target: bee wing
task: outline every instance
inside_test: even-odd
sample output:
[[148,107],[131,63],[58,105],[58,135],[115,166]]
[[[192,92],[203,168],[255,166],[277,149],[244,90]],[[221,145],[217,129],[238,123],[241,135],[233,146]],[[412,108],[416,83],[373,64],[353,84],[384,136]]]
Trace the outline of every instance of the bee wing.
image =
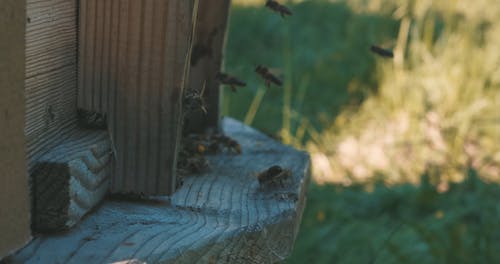
[[283,84],[281,80],[274,76],[270,76],[271,83],[272,82],[275,84],[279,86],[283,86],[281,85]]
[[283,74],[283,69],[281,68],[268,68],[269,72],[274,75],[277,76],[282,76]]

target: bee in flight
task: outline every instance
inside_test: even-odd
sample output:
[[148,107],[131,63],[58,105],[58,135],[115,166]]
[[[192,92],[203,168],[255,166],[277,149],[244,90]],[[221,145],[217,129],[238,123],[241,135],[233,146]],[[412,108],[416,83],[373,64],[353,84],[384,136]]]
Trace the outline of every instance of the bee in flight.
[[229,85],[232,91],[235,92],[236,92],[236,86],[243,87],[247,86],[246,85],[246,83],[240,80],[235,77],[225,73],[218,72],[215,77],[217,81],[224,85]]
[[285,6],[280,4],[276,1],[272,0],[267,0],[265,6],[274,11],[278,13],[279,13],[284,19],[285,15],[291,16],[292,14],[292,12]]
[[391,50],[385,49],[378,46],[372,45],[370,49],[373,52],[383,57],[393,58],[393,51]]
[[284,187],[283,182],[291,176],[291,171],[283,168],[277,165],[275,165],[262,172],[257,175],[257,179],[258,179],[260,185],[276,186],[280,185],[278,186]]
[[272,83],[273,83],[278,86],[282,86],[282,81],[271,73],[267,67],[260,65],[258,65],[255,70],[255,72],[259,74],[265,81],[266,86],[269,88],[271,84]]

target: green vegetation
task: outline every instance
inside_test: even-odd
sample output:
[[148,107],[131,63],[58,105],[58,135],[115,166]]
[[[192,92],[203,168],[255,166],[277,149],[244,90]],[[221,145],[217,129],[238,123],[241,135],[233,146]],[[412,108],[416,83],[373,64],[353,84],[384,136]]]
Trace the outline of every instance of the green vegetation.
[[381,184],[375,186],[373,190],[367,191],[366,186],[355,185],[348,188],[337,186],[311,186],[300,232],[295,245],[295,250],[287,263],[444,263],[498,263],[500,259],[500,209],[498,202],[500,195],[499,185],[489,185],[480,180],[473,174],[468,181],[458,184],[452,184],[447,193],[440,193],[431,185],[427,183],[418,188],[412,185],[405,185],[389,188]]
[[[500,263],[500,185],[500,25],[500,3],[495,0],[439,0],[340,0],[334,1],[318,0],[288,3],[295,15],[284,19],[261,6],[239,6],[235,0],[231,16],[225,65],[227,71],[247,81],[248,87],[235,93],[225,89],[223,112],[297,147],[306,149],[311,153],[314,178],[296,247],[288,263],[454,263]],[[285,87],[265,89],[263,81],[252,71],[258,63],[277,69],[284,77]],[[368,51],[372,43],[394,49],[395,59],[379,58]]]

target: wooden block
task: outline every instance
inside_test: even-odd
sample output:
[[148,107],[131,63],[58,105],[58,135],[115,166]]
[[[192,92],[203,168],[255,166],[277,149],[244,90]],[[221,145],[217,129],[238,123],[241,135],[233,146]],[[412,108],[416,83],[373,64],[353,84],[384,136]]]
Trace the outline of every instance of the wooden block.
[[220,115],[220,99],[222,95],[220,91],[219,84],[215,79],[216,73],[221,70],[222,66],[226,35],[226,31],[229,15],[230,0],[213,0],[211,1],[201,1],[196,26],[196,30],[190,63],[191,65],[188,85],[186,89],[200,92],[204,87],[203,97],[206,105],[207,113],[200,111],[189,113],[185,118],[184,133],[201,133],[210,128],[215,129],[219,129]]
[[101,201],[109,188],[112,151],[107,132],[98,130],[75,130],[73,134],[61,144],[39,159],[33,170],[31,177],[31,183],[33,198],[33,227],[35,232],[50,232],[66,230],[75,225],[81,218]]
[[26,33],[25,37],[26,57],[25,87],[26,107],[25,127],[27,164],[28,170],[32,178],[32,222],[36,231],[51,231],[69,228],[102,199],[109,185],[110,164],[109,157],[110,142],[105,131],[93,131],[79,130],[77,122],[77,0],[28,0],[26,8]]
[[116,161],[113,172],[111,191],[117,193],[131,193],[151,195],[171,194],[175,186],[176,153],[181,125],[181,99],[184,87],[184,81],[189,69],[189,56],[198,0],[81,0],[80,5],[78,108],[107,115],[108,128],[116,150]]
[[[111,263],[119,261],[133,263],[274,263],[282,260],[290,254],[300,223],[305,201],[309,175],[309,159],[308,154],[283,145],[256,131],[234,120],[224,119],[223,128],[227,134],[241,143],[243,150],[241,155],[218,154],[210,158],[212,170],[204,174],[187,177],[183,185],[171,198],[161,197],[156,200],[130,202],[120,201],[107,201],[94,213],[82,221],[78,228],[57,236],[42,236],[10,258],[13,262],[26,263]],[[284,187],[262,188],[254,175],[273,165],[278,165],[291,170],[291,177]]]
[[26,145],[24,134],[24,125],[25,103],[24,92],[25,56],[24,41],[26,16],[25,11],[26,5],[25,1],[11,0],[1,0],[0,5],[0,40],[0,259],[14,250],[24,245],[30,239],[29,216],[29,198],[25,155]]

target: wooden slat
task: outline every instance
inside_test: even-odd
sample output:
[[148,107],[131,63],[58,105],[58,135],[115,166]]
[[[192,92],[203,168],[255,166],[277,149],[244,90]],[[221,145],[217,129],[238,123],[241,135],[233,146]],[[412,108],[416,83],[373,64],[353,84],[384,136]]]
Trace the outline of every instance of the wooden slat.
[[25,131],[27,138],[27,148],[28,166],[31,170],[38,159],[63,140],[66,132],[76,127],[76,89],[77,67],[76,63],[77,53],[77,0],[27,0],[26,37],[26,77],[25,86],[26,108],[26,118]]
[[[27,146],[27,157],[33,197],[32,212],[33,227],[38,231],[57,230],[66,229],[77,223],[82,216],[98,204],[108,190],[111,166],[109,162],[110,144],[107,131],[95,131],[89,132],[77,127],[77,6],[78,0],[27,0],[26,37],[26,72],[25,86],[26,106],[25,131]],[[103,148],[106,153],[103,157],[94,150]],[[105,31],[97,30],[101,38],[105,39]],[[97,75],[93,80],[100,80],[101,76]],[[95,56],[102,57],[100,50]],[[58,152],[61,157],[54,157]],[[97,72],[103,71],[101,66]],[[79,48],[85,50],[85,46]]]
[[185,133],[200,133],[209,128],[214,128],[218,129],[220,116],[220,94],[219,84],[215,79],[216,72],[221,70],[225,45],[226,31],[229,15],[230,0],[212,0],[210,1],[201,1],[199,8],[203,12],[199,12],[196,25],[196,32],[193,45],[193,53],[190,61],[191,65],[188,86],[188,90],[200,91],[205,83],[204,98],[206,105],[207,113],[199,111],[191,113],[186,117],[185,124]]
[[86,110],[107,114],[109,128],[116,152],[116,159],[112,181],[112,191],[124,193],[132,192],[146,194],[171,194],[175,185],[175,168],[176,150],[180,130],[181,100],[188,63],[194,20],[196,14],[197,0],[110,0],[106,1],[92,0],[82,0],[80,10],[80,35],[79,70],[78,107]]
[[71,65],[75,65],[77,44],[76,33],[76,0],[27,0],[27,17],[26,42],[26,74],[27,78],[56,70],[64,66]]
[[[282,260],[290,254],[300,223],[305,201],[309,175],[309,159],[307,154],[281,144],[258,132],[234,120],[223,120],[224,132],[241,143],[243,150],[242,155],[232,156],[224,153],[210,157],[212,172],[187,177],[184,184],[170,199],[163,197],[154,200],[124,201],[107,201],[93,214],[84,219],[79,227],[61,235],[45,236],[38,238],[9,259],[16,263],[112,263],[116,262],[129,263],[275,263]],[[261,187],[255,177],[256,174],[272,165],[278,165],[291,170],[291,178],[281,187]]]
[[50,232],[66,230],[78,223],[81,218],[102,200],[109,187],[110,175],[111,148],[107,132],[95,130],[73,130],[73,132],[67,139],[38,160],[33,170],[31,183],[34,202],[33,207],[33,227],[35,232]]
[[29,211],[29,197],[25,155],[26,145],[23,131],[24,127],[25,104],[24,91],[25,59],[25,52],[24,43],[25,33],[26,5],[25,1],[11,0],[1,0],[0,5],[0,136],[0,259],[26,244],[30,238]]

